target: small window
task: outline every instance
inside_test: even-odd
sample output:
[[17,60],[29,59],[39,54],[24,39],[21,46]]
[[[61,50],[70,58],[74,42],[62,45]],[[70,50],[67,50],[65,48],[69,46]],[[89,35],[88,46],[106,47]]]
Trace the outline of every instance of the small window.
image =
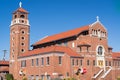
[[24,18],[25,16],[24,15],[20,15],[20,18]]
[[17,18],[17,15],[15,15],[14,18]]
[[89,52],[89,47],[87,47],[87,52]]
[[51,64],[50,63],[50,60],[48,56],[47,58],[47,65]]
[[78,66],[78,58],[76,61],[76,65]]
[[21,31],[22,34],[26,33],[24,32],[26,31]]
[[34,76],[32,74],[31,76],[31,80],[34,80]]
[[90,65],[90,61],[88,59],[87,61],[87,65]]
[[111,61],[109,61],[109,66],[111,66]]
[[39,60],[40,59],[36,58],[36,66],[40,65],[39,64]]
[[67,71],[66,76],[69,77],[69,72],[68,73]]
[[41,65],[44,65],[44,58],[42,56],[41,61]]
[[82,48],[80,46],[80,52],[82,52]]
[[34,66],[34,59],[31,60],[31,65]]
[[26,60],[22,60],[24,61],[21,61],[21,67],[26,67]]
[[74,59],[72,59],[72,64],[74,67]]
[[26,44],[22,43],[20,44],[23,46]]
[[21,52],[24,52],[26,50],[22,49],[21,48]]
[[36,75],[36,80],[39,80],[39,75]]
[[[41,80],[44,80],[44,77],[46,76],[42,75],[41,76]],[[32,78],[32,80],[33,80],[33,79]]]
[[95,60],[93,60],[93,66],[95,66]]
[[62,64],[62,58],[63,57],[59,56],[59,64]]
[[24,23],[24,20],[20,21],[23,23]]
[[22,37],[20,38],[23,40],[26,38]]
[[80,60],[80,64],[82,67],[82,60]]
[[14,49],[12,51],[14,54]]
[[47,80],[51,80],[50,75],[47,75]]
[[108,62],[106,60],[106,66],[108,66]]

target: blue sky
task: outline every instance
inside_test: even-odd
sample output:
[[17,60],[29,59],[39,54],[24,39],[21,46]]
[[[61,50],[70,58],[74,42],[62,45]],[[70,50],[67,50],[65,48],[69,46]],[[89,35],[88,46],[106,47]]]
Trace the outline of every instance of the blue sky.
[[41,38],[45,36],[54,34],[58,33],[72,29],[76,28],[81,26],[88,25],[96,21],[96,16],[99,16],[102,23],[107,29],[108,31],[108,42],[109,46],[113,47],[113,51],[120,51],[120,9],[120,0],[0,0],[0,39],[0,59],[2,59],[3,53],[2,49],[3,50],[6,49],[7,51],[8,49],[6,58],[8,59],[9,55],[9,48],[10,28],[10,24],[12,17],[12,12],[16,10],[19,6],[19,2],[21,1],[22,3],[22,7],[28,11],[29,11],[30,15],[29,13],[30,29],[30,44],[32,44],[37,41]]

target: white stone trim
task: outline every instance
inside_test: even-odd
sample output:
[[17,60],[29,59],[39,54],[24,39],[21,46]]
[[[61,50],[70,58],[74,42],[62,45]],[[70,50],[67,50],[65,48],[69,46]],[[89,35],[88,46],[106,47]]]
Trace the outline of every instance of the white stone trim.
[[103,69],[102,69],[92,78],[97,78],[103,71]]
[[112,69],[112,68],[113,67],[109,66],[110,69],[104,73],[104,75],[100,78],[104,78],[108,75],[106,74],[109,74]]
[[[22,24],[30,26],[29,21],[30,20],[27,20],[20,18],[15,18],[17,19],[13,19],[11,22],[11,25],[10,26],[17,24]],[[20,23],[21,20],[25,21],[22,23]],[[26,21],[26,24],[25,22]]]

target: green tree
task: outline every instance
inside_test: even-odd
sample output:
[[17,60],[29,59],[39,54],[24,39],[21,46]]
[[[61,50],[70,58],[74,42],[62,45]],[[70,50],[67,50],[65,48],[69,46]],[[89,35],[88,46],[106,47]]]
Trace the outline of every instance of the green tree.
[[7,79],[5,80],[14,80],[14,78],[12,74],[6,74],[5,78]]

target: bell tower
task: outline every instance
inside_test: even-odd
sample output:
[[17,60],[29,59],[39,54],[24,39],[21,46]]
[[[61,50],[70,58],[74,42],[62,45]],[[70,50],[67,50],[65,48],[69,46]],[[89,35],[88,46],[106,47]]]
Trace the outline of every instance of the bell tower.
[[12,19],[10,27],[10,73],[12,73],[14,77],[18,76],[15,74],[19,73],[15,71],[18,71],[17,66],[18,66],[17,63],[17,59],[20,54],[24,54],[25,52],[29,50],[29,26],[30,28],[28,17],[28,11],[26,11],[26,10],[22,8],[22,4],[20,1],[19,6],[19,8],[15,11],[13,13]]

